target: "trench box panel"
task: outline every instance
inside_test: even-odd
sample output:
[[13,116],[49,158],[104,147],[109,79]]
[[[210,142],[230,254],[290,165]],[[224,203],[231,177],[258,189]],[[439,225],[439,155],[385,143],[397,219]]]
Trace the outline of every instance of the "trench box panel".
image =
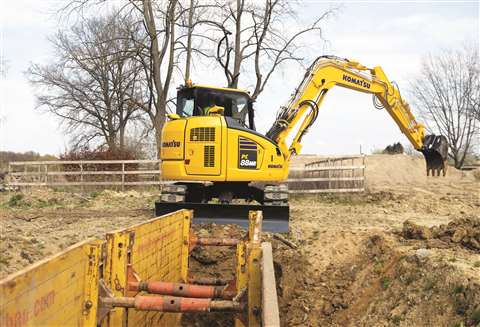
[[103,241],[86,241],[75,245],[57,254],[16,273],[0,281],[0,327],[21,327],[34,326],[39,327],[46,326],[50,327],[61,326],[95,326],[98,291],[98,282],[99,260]]
[[[158,217],[140,224],[122,230],[107,234],[107,242],[112,239],[113,246],[108,245],[107,248],[112,251],[106,255],[115,259],[106,262],[107,266],[111,263],[112,267],[106,267],[107,275],[115,276],[110,278],[111,289],[126,289],[126,284],[125,273],[126,265],[130,264],[141,280],[148,281],[185,282],[188,263],[188,240],[191,212],[187,210],[180,210],[173,213]],[[123,313],[121,317],[110,316],[110,326],[114,326],[121,321],[127,321],[127,327],[169,326],[176,326],[180,325],[181,314],[175,313],[169,313],[138,311],[129,308],[127,312],[119,308]],[[126,253],[124,247],[118,248],[118,244],[122,243],[122,239],[127,245]],[[115,263],[118,257],[123,262]],[[116,288],[115,283],[121,286]],[[116,276],[122,276],[117,280]],[[115,239],[120,241],[115,243]]]

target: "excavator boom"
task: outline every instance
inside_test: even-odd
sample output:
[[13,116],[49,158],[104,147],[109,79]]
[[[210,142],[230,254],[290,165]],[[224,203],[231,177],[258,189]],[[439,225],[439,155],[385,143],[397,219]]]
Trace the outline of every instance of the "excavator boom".
[[[301,139],[312,125],[317,117],[319,108],[328,91],[334,86],[338,86],[373,95],[374,105],[379,109],[385,108],[415,149],[422,152],[426,158],[427,174],[430,170],[437,171],[442,170],[445,175],[448,146],[445,136],[425,135],[425,127],[415,119],[408,103],[401,96],[399,88],[395,82],[390,82],[381,67],[367,68],[357,62],[332,56],[322,56],[317,59],[307,71],[300,85],[292,96],[287,106],[281,108],[273,125],[266,135],[279,144],[281,150],[289,159],[292,154],[298,154],[301,149]],[[290,145],[285,142],[298,123],[300,126]]]

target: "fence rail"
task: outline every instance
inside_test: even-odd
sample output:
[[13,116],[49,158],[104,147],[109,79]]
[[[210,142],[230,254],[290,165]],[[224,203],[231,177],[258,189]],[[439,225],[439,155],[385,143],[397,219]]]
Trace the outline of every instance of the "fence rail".
[[287,181],[290,193],[339,193],[362,192],[365,190],[365,156],[353,156],[330,158],[323,159],[305,164],[302,168],[290,168],[289,177]]
[[[160,160],[86,160],[84,161],[33,161],[13,162],[9,164],[9,180],[8,185],[12,187],[58,186],[95,187],[106,187],[110,186],[123,188],[131,186],[154,186],[172,182],[161,180]],[[328,158],[308,163],[301,167],[291,167],[287,182],[291,193],[327,193],[350,192],[362,192],[365,188],[365,156],[350,156],[344,157]]]
[[127,186],[160,185],[160,160],[83,160],[81,161],[33,161],[9,162],[9,186],[15,187],[50,186],[121,186],[123,190]]

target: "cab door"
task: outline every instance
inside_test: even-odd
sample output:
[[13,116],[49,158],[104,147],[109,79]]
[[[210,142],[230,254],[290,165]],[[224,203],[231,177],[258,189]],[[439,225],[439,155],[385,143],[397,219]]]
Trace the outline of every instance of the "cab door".
[[220,116],[200,116],[188,118],[185,140],[185,167],[187,175],[221,175],[221,158],[222,136],[222,120]]

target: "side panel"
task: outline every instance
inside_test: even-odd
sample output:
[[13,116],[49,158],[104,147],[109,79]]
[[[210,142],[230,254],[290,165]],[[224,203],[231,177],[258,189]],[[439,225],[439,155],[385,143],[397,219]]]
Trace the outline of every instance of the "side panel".
[[201,116],[189,118],[187,123],[185,137],[185,170],[188,175],[220,175],[222,166],[222,128],[223,124],[221,116]]
[[227,152],[228,156],[227,163],[227,181],[279,181],[286,178],[288,174],[288,162],[285,162],[283,155],[277,152],[276,146],[271,141],[247,131],[227,128]]
[[185,128],[187,120],[185,119],[166,121],[164,127],[162,131],[162,141],[161,152],[160,150],[162,160],[183,160],[184,156],[184,140]]

